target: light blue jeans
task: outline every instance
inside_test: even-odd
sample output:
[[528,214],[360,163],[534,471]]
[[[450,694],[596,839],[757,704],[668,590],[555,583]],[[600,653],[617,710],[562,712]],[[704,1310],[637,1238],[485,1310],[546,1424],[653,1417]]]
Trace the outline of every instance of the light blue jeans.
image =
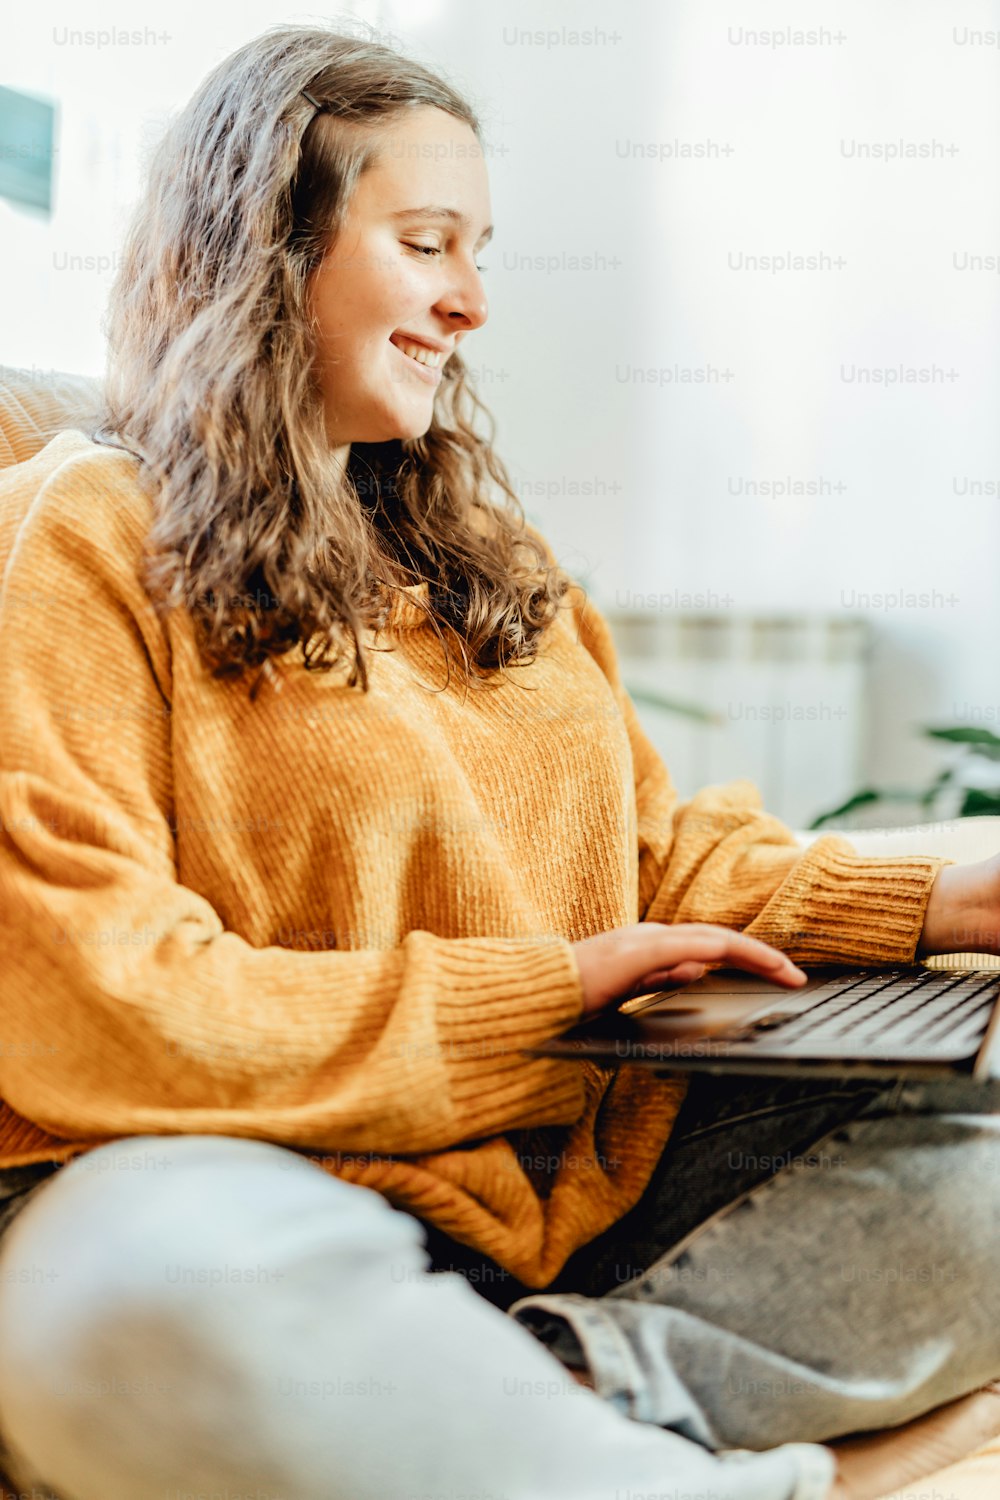
[[[834,1474],[831,1454],[818,1443],[832,1434],[901,1421],[1000,1375],[1000,1294],[995,1269],[1000,1191],[1000,1120],[996,1088],[929,1097],[926,1087],[775,1089],[703,1082],[693,1089],[654,1180],[638,1209],[569,1264],[567,1287],[518,1298],[508,1314],[426,1253],[424,1226],[367,1189],[333,1179],[301,1156],[270,1144],[218,1136],[137,1137],[107,1145],[58,1170],[23,1196],[0,1241],[0,1418],[9,1475],[21,1492],[70,1500],[824,1500]],[[562,1361],[589,1365],[597,1394],[575,1383]]]
[[[529,1294],[513,1302],[510,1312],[568,1364],[588,1368],[597,1393],[634,1420],[669,1427],[712,1449],[740,1446],[756,1449],[898,1425],[1000,1377],[1000,1084],[771,1085],[700,1081],[688,1098],[673,1141],[640,1208],[585,1252],[561,1280],[574,1288]],[[815,1128],[823,1116],[839,1123],[821,1135]]]

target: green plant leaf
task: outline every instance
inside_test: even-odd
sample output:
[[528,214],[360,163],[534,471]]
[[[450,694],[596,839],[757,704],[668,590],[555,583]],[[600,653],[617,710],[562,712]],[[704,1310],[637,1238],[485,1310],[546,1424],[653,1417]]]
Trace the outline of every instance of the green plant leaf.
[[[940,772],[926,790],[909,792],[866,788],[840,806],[819,816],[809,826],[813,831],[837,819],[843,818],[857,808],[880,802],[908,802],[925,810],[932,808],[939,794],[946,786],[954,784],[961,765],[969,765],[968,756],[978,756],[992,762],[1000,762],[1000,737],[990,730],[973,726],[946,728],[922,726],[921,731],[925,736],[964,748],[965,753],[958,762]],[[1000,787],[987,790],[971,787],[965,789],[962,803],[955,816],[960,817],[990,815],[1000,815]]]
[[817,817],[809,826],[810,831],[818,828],[830,820],[847,815],[860,807],[879,802],[882,798],[883,794],[877,790],[869,788],[856,793],[844,803],[833,809]]
[[909,804],[914,805],[919,802],[920,794],[910,790],[881,790],[869,788],[857,793],[840,806],[819,816],[809,826],[809,832],[834,819],[845,816],[859,807],[872,805],[880,802]]
[[663,696],[650,689],[625,683],[626,690],[634,702],[692,719],[696,721],[717,726],[724,722],[723,716],[701,706],[678,701]]
[[926,810],[931,808],[941,790],[954,779],[954,768],[949,768],[942,771],[927,790],[921,795],[919,800],[922,808]]
[[976,788],[971,788],[966,791],[960,811],[959,816],[964,817],[991,815],[1000,815],[1000,792],[993,793],[985,792]]
[[924,726],[922,732],[928,737],[969,747],[971,753],[982,755],[989,759],[1000,760],[1000,738],[989,730],[970,726],[946,729],[940,729]]

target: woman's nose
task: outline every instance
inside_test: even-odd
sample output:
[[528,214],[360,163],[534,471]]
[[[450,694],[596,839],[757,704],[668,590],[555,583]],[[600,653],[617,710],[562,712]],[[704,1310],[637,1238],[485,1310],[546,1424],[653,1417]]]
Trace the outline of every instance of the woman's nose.
[[488,315],[488,304],[479,272],[473,267],[469,272],[454,282],[438,304],[439,310],[444,313],[453,329],[459,328],[469,332],[480,327],[486,322]]

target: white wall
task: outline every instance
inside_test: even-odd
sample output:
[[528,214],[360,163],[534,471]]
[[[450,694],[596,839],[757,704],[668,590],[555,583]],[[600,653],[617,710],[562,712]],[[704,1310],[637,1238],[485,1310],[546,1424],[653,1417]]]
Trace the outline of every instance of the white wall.
[[[1000,445],[997,437],[1000,211],[996,194],[1000,48],[971,42],[971,29],[1000,32],[999,0],[745,4],[730,0],[600,0],[360,0],[324,14],[358,14],[383,25],[471,93],[489,128],[496,239],[486,256],[492,318],[468,349],[524,504],[604,608],[624,607],[636,597],[702,593],[718,609],[852,613],[863,594],[928,593],[928,604],[870,609],[876,636],[865,773],[878,780],[921,781],[939,761],[913,734],[919,722],[1000,721],[1000,680],[994,658],[1000,631]],[[61,101],[59,174],[52,222],[0,202],[0,276],[7,289],[0,362],[99,372],[104,361],[99,317],[147,146],[164,120],[219,57],[269,24],[316,14],[258,0],[232,9],[158,0],[141,10],[46,2],[10,15],[0,82]],[[902,366],[944,372],[931,382],[886,388],[845,381],[843,370]],[[829,256],[822,270],[741,270],[740,255]],[[929,158],[859,161],[851,143],[899,143],[930,146]],[[141,46],[72,44],[65,30],[143,29]],[[747,32],[825,29],[818,43],[751,44]],[[747,495],[746,484],[793,478],[822,492],[789,496]],[[992,272],[956,269],[965,252],[994,257]],[[717,382],[681,384],[676,375],[712,368]],[[96,270],[66,269],[67,257],[95,257]],[[957,494],[972,482],[990,482],[994,494]]]
[[[18,287],[18,297],[5,299],[0,363],[41,371],[57,367],[91,374],[104,373],[104,346],[100,322],[127,222],[142,181],[144,160],[172,112],[181,107],[210,67],[253,35],[282,20],[310,21],[309,14],[271,0],[241,0],[240,5],[207,6],[194,0],[156,0],[136,6],[95,4],[92,0],[45,0],[5,14],[0,83],[57,102],[57,163],[52,219],[0,200],[0,270],[5,288]],[[378,21],[379,0],[343,0],[336,13]]]
[[[941,762],[915,735],[919,724],[999,723],[1000,555],[1000,198],[996,192],[1000,113],[1000,5],[991,0],[945,7],[934,0],[841,0],[837,5],[742,3],[531,4],[492,0],[471,13],[443,7],[439,24],[421,29],[441,58],[454,58],[509,118],[493,173],[499,235],[493,256],[494,321],[480,339],[512,377],[492,390],[505,450],[517,463],[527,501],[606,607],[700,593],[710,609],[868,615],[875,630],[863,776],[881,783],[923,784]],[[521,255],[605,256],[593,271],[523,272]],[[746,256],[815,256],[817,269],[748,270]],[[915,383],[862,385],[849,377],[857,367],[887,372],[903,366],[918,373]],[[800,494],[747,494],[747,488],[790,478]],[[861,156],[859,151],[904,142],[905,157]],[[988,270],[959,269],[967,253],[992,258]],[[548,26],[556,35],[530,44],[515,37]],[[561,33],[567,27],[596,34],[589,44]],[[994,492],[962,495],[972,481]],[[789,30],[814,34],[797,45]],[[573,494],[590,481],[596,496]]]

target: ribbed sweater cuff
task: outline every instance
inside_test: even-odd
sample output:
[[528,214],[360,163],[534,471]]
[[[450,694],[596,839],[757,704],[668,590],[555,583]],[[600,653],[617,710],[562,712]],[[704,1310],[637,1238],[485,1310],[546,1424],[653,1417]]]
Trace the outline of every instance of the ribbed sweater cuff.
[[938,856],[864,857],[854,854],[848,841],[829,834],[809,846],[765,907],[744,932],[776,946],[797,962],[851,962],[874,965],[914,963],[932,886],[941,868],[955,861]]
[[[432,945],[435,980],[440,987],[435,1007],[447,1056],[451,1100],[460,1137],[482,1137],[539,1123],[574,1123],[585,1106],[583,1074],[577,1062],[526,1058],[523,1050],[558,1034],[580,1020],[583,1004],[582,984],[570,943],[563,938],[521,939],[479,938],[458,943],[421,932],[420,943]],[[406,944],[412,944],[417,935],[411,933]]]

